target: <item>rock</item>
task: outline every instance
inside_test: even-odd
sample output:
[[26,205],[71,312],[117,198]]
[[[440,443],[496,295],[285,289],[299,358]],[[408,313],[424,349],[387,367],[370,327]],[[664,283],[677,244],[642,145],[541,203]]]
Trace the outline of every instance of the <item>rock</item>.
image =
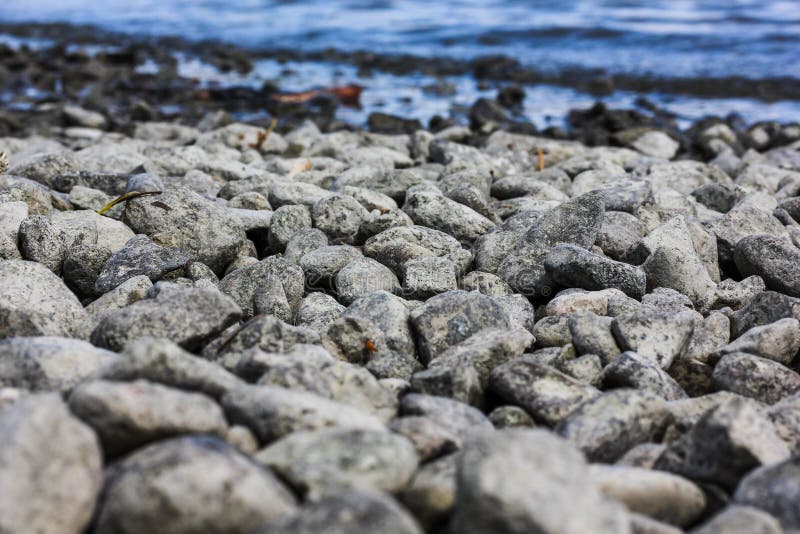
[[604,498],[594,486],[583,482],[589,473],[581,454],[562,440],[546,432],[537,430],[506,430],[477,436],[467,444],[458,462],[457,477],[457,491],[451,526],[454,530],[465,534],[491,531],[561,533],[598,532],[628,532],[627,518],[621,507]]
[[23,258],[27,260],[37,262],[45,266],[56,274],[60,275],[67,249],[67,236],[62,230],[52,223],[48,216],[35,215],[22,221],[19,227],[19,237],[18,246]]
[[369,130],[376,133],[393,135],[410,134],[422,129],[421,123],[415,119],[408,119],[384,113],[377,112],[373,112],[369,114],[367,121]]
[[372,323],[375,328],[381,332],[387,347],[393,351],[413,359],[416,351],[414,340],[409,322],[410,309],[405,300],[385,291],[378,291],[356,300],[344,311],[344,317],[357,317]]
[[782,527],[788,531],[800,528],[800,515],[796,505],[800,496],[800,458],[794,457],[782,462],[762,467],[753,471],[744,478],[739,485],[734,495],[734,500],[737,504],[753,506],[770,514],[779,521]]
[[439,230],[452,236],[463,244],[470,245],[494,226],[493,222],[466,206],[436,193],[426,191],[409,193],[403,206],[403,211],[408,214],[415,224]]
[[28,336],[49,336],[80,337],[84,335],[82,327],[88,316],[78,300],[59,278],[44,266],[38,263],[19,260],[0,261],[0,338]]
[[266,352],[288,352],[295,344],[319,344],[320,336],[316,331],[301,327],[292,326],[271,315],[265,315],[254,318],[232,333],[216,351],[215,358],[228,368],[232,368],[245,350],[252,348],[258,348]]
[[154,297],[141,300],[121,309],[104,314],[92,334],[92,343],[103,348],[119,351],[131,342],[140,337],[161,337],[170,339],[188,350],[198,350],[207,341],[235,322],[241,315],[241,310],[232,299],[214,289],[184,288],[166,288],[161,289]]
[[145,380],[180,389],[204,393],[216,399],[220,398],[228,392],[245,384],[241,380],[218,365],[188,353],[175,344],[167,340],[151,338],[140,338],[127,345],[120,358],[115,359],[98,373],[97,378],[106,380],[121,381]]
[[435,295],[457,289],[455,268],[450,259],[430,256],[410,259],[403,264],[403,293],[410,298],[425,300]]
[[736,352],[744,352],[776,361],[788,366],[800,349],[800,321],[793,318],[786,318],[767,325],[757,326],[748,330],[735,340],[719,349],[717,353],[721,355]]
[[204,532],[213,533],[248,533],[265,522],[292,513],[295,508],[295,499],[274,475],[258,466],[222,440],[212,437],[186,437],[161,441],[140,449],[114,465],[106,477],[102,500],[99,504],[95,522],[95,532],[135,533],[143,530],[178,533]]
[[22,201],[8,201],[6,202],[0,202],[0,243],[6,243],[0,251],[3,259],[21,259],[20,253],[18,249],[18,241],[20,224],[28,218],[29,212],[27,204]]
[[505,328],[509,326],[508,318],[500,306],[490,298],[475,292],[456,290],[433,296],[425,304],[411,311],[409,319],[412,327],[418,338],[418,349],[421,362],[426,363],[437,356],[448,347],[462,341],[478,331],[491,327]]
[[459,284],[459,288],[467,291],[477,291],[488,296],[495,297],[512,295],[513,291],[507,283],[494,274],[480,271],[472,271],[460,279]]
[[449,258],[455,266],[458,273],[467,270],[473,260],[470,252],[463,249],[455,238],[443,232],[427,227],[414,225],[393,227],[369,238],[364,245],[364,254],[379,261],[391,269],[398,275],[402,275],[403,264],[409,259],[425,256],[436,256]]
[[392,493],[400,491],[407,485],[417,467],[417,456],[413,446],[408,440],[398,435],[381,430],[341,429],[334,428],[307,432],[296,432],[274,443],[256,455],[256,460],[268,466],[311,500],[316,500],[323,496],[337,494],[344,490],[380,490]]
[[[199,261],[209,266],[215,273],[220,274],[236,256],[238,250],[245,240],[244,230],[237,219],[227,211],[186,188],[180,187],[173,189],[168,189],[158,196],[155,202],[151,196],[128,200],[123,216],[123,221],[137,233],[147,234],[153,242],[165,247],[174,246],[186,251],[193,261]],[[163,203],[167,208],[160,207]]]
[[626,389],[618,389],[595,396],[578,407],[563,419],[556,429],[557,433],[565,438],[583,451],[591,462],[614,462],[631,448],[642,443],[657,441],[669,421],[669,414],[666,402],[650,392]]
[[729,391],[764,402],[768,404],[773,404],[788,396],[800,391],[800,374],[775,361],[741,352],[733,352],[723,356],[714,368],[713,377],[713,382],[716,389]]
[[644,133],[634,140],[630,146],[645,155],[663,159],[672,159],[678,151],[680,145],[667,134],[656,130],[651,130]]
[[345,195],[334,195],[317,201],[310,212],[314,226],[325,233],[331,244],[351,244],[355,242],[362,222],[368,217],[369,213],[355,198]]
[[62,112],[66,121],[70,124],[90,128],[103,129],[107,126],[108,122],[104,116],[100,113],[79,107],[79,106],[68,105],[63,107]]
[[69,397],[69,409],[96,432],[106,455],[112,457],[125,453],[153,441],[182,434],[213,434],[224,436],[227,430],[227,424],[221,409],[213,400],[202,394],[184,392],[142,380],[129,383],[123,383],[96,380],[80,384]]
[[290,390],[272,386],[247,386],[232,390],[223,397],[222,405],[230,422],[242,424],[252,430],[262,443],[269,443],[294,432],[304,430],[316,430],[331,427],[370,430],[381,430],[385,427],[379,419],[363,411],[335,401],[310,393]]
[[155,244],[148,238],[142,235],[130,239],[123,248],[111,255],[97,278],[95,289],[97,293],[103,294],[115,288],[127,280],[139,275],[146,275],[153,282],[160,280],[167,274],[186,265],[189,261],[189,255],[181,249],[173,247],[162,247]]
[[754,507],[733,504],[728,506],[721,512],[692,532],[696,534],[737,534],[743,532],[749,532],[763,534],[780,534],[784,531],[776,518]]
[[413,393],[408,393],[401,398],[399,411],[402,416],[425,416],[446,430],[459,446],[467,437],[478,432],[491,431],[493,427],[487,417],[480,411],[466,404],[447,398],[436,396]]
[[312,221],[309,209],[301,205],[286,205],[279,208],[273,212],[268,235],[268,240],[271,250],[276,253],[283,252],[291,238],[300,230],[305,229],[310,229],[312,226]]
[[105,350],[96,348],[87,342],[75,339],[43,336],[45,337],[16,337],[0,341],[0,386],[18,388],[30,391],[50,391],[67,392],[84,380],[115,359],[115,354]]
[[553,247],[545,258],[545,269],[556,282],[566,287],[577,287],[589,290],[600,290],[610,288],[615,288],[634,298],[641,298],[646,290],[646,281],[645,274],[641,269],[624,263],[611,260],[600,255],[595,254],[575,245],[566,244]]
[[790,453],[788,447],[778,436],[772,424],[743,398],[733,398],[706,412],[688,433],[670,444],[655,465],[656,469],[670,471],[698,481],[716,484],[728,490],[734,489],[742,476],[754,468],[779,462],[789,457]]
[[641,356],[649,359],[664,369],[668,368],[676,356],[683,350],[690,339],[694,326],[694,316],[693,312],[671,313],[655,313],[651,312],[628,314],[616,317],[612,325],[612,330],[617,341],[622,349],[636,352]]
[[738,241],[733,254],[736,265],[740,273],[744,276],[758,275],[762,278],[768,288],[795,297],[800,297],[800,276],[796,271],[796,266],[800,260],[800,251],[787,239],[781,236],[759,234],[747,236]]
[[78,296],[93,297],[99,294],[96,289],[96,283],[105,265],[113,253],[108,249],[97,245],[83,244],[78,244],[70,247],[66,252],[62,272],[64,281]]
[[87,305],[86,310],[90,317],[92,325],[96,326],[97,322],[102,315],[107,312],[123,308],[135,302],[145,298],[153,285],[147,276],[141,275],[132,278],[124,282],[104,295]]
[[89,525],[102,478],[102,457],[96,438],[89,428],[71,415],[57,394],[38,394],[24,397],[0,410],[0,494],[0,532],[30,532],[80,534]]
[[793,454],[800,452],[800,419],[800,394],[795,394],[782,400],[768,408],[765,413],[775,427],[778,434],[789,446]]
[[336,275],[351,262],[363,257],[360,251],[354,247],[347,245],[333,245],[331,246],[322,246],[311,251],[302,256],[299,263],[305,275],[306,284],[312,287],[332,288]]
[[755,207],[741,207],[729,211],[723,217],[711,222],[708,226],[710,231],[716,235],[719,253],[720,265],[731,264],[734,260],[734,252],[738,242],[747,236],[759,234],[767,234],[775,236],[786,236],[786,231],[782,224],[773,216]]
[[589,467],[589,478],[605,496],[621,501],[629,510],[663,522],[681,527],[688,527],[700,516],[706,505],[705,495],[698,486],[686,479],[672,474],[633,467],[625,467],[596,464]]
[[731,279],[724,280],[717,285],[716,296],[716,300],[714,307],[719,308],[727,306],[735,310],[739,310],[758,294],[765,291],[766,287],[764,281],[758,276],[751,276],[739,281],[735,281]]
[[340,317],[345,310],[344,306],[340,304],[332,296],[319,292],[313,292],[302,299],[298,308],[296,320],[297,325],[321,332],[327,330],[330,325]]
[[613,318],[601,316],[589,312],[572,314],[568,318],[564,316],[556,316],[551,319],[567,322],[569,337],[563,340],[567,342],[571,341],[578,354],[594,354],[600,357],[603,364],[607,365],[620,355],[620,350],[612,332]]
[[396,276],[390,269],[373,259],[369,258],[360,258],[350,262],[336,274],[334,283],[339,300],[348,306],[358,298],[367,296],[377,291],[385,291],[396,294],[400,289],[400,284]]
[[531,356],[522,356],[511,360],[495,368],[489,378],[489,388],[504,401],[523,408],[535,419],[554,426],[566,417],[583,402],[600,395],[599,391],[547,365],[541,363]]
[[800,320],[800,299],[793,298],[773,291],[765,291],[756,295],[743,307],[731,315],[731,336],[734,340],[753,327],[773,323],[781,319],[793,317]]
[[665,371],[651,360],[643,357],[634,352],[624,352],[604,369],[602,381],[605,388],[632,388],[651,392],[669,401],[687,398],[686,394],[679,384]]
[[410,483],[401,494],[401,500],[414,514],[428,531],[442,525],[449,516],[455,499],[456,489],[455,480],[458,454],[450,454],[441,458],[427,463],[420,467]]
[[265,296],[272,296],[277,293],[281,293],[289,307],[290,314],[294,314],[304,293],[305,283],[303,272],[301,268],[277,256],[270,256],[259,262],[233,271],[220,280],[218,287],[220,291],[231,297],[242,310],[243,318],[248,319],[256,314],[256,301]]
[[284,518],[271,521],[255,531],[255,534],[315,534],[321,532],[328,534],[371,534],[377,532],[383,532],[397,534],[421,534],[422,532],[413,517],[390,497],[379,492],[343,491],[336,495],[329,496],[304,506],[295,513]]

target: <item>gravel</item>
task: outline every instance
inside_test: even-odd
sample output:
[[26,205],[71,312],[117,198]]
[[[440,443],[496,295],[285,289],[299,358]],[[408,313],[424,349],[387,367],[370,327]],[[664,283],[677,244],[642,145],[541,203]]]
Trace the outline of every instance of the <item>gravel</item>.
[[[49,140],[0,138],[10,160],[7,175],[0,171],[0,532],[365,532],[546,532],[776,532],[800,529],[797,506],[800,399],[800,250],[797,140],[762,127],[757,144],[747,131],[716,123],[686,134],[640,125],[600,136],[621,146],[598,146],[507,132],[508,113],[488,100],[473,108],[476,130],[457,126],[434,134],[415,123],[378,115],[372,122],[383,134],[283,122],[265,141],[262,128],[209,117],[202,127],[140,121],[128,138],[102,110],[67,107],[57,113],[63,125],[94,128],[92,136],[72,137],[54,127]],[[102,215],[93,211],[127,190],[155,193],[130,199]],[[704,147],[728,145],[712,163],[697,153],[689,137]],[[545,169],[537,170],[536,147],[543,150]]]

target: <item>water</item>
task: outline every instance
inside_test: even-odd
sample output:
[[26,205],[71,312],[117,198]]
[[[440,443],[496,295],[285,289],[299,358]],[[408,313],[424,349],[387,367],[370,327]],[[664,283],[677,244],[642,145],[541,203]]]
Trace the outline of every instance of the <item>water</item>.
[[[556,72],[576,67],[597,69],[609,74],[684,78],[741,76],[754,79],[789,77],[800,85],[800,1],[772,0],[576,0],[569,2],[533,0],[451,0],[436,2],[418,0],[164,0],[3,0],[0,4],[0,22],[65,22],[93,24],[112,30],[138,34],[179,35],[192,39],[214,38],[254,48],[286,48],[309,51],[333,48],[347,51],[362,50],[384,53],[407,53],[429,57],[472,58],[488,54],[504,54],[542,70]],[[359,81],[367,86],[367,105],[426,118],[433,113],[444,113],[484,92],[469,79],[453,78],[457,96],[447,99],[424,95],[419,86],[431,81],[419,76],[400,78],[382,74],[364,80],[346,66],[293,65],[294,75],[281,74],[284,67],[265,60],[248,80],[280,78],[284,85],[324,85],[334,81]],[[724,114],[734,110],[752,119],[800,120],[800,102],[766,102],[750,99],[700,99],[657,94],[650,97],[687,119],[709,112]],[[591,103],[594,98],[571,89],[542,86],[528,88],[528,115],[539,123],[577,104]],[[613,103],[633,102],[635,94],[616,93],[606,100]]]

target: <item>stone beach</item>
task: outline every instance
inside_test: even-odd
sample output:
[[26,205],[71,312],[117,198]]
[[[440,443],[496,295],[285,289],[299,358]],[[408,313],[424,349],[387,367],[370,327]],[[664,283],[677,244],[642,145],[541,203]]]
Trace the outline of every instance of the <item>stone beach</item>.
[[[400,117],[376,115],[368,130],[343,125],[302,105],[276,127],[238,122],[212,104],[174,121],[146,114],[143,107],[123,118],[73,103],[57,103],[8,127],[0,141],[0,533],[87,533],[556,533],[800,532],[800,125],[705,119],[687,129],[599,105],[570,115],[571,130],[542,132],[515,120],[500,98],[475,102],[468,125],[449,124],[426,128]],[[126,192],[131,197],[100,214],[104,206]]]

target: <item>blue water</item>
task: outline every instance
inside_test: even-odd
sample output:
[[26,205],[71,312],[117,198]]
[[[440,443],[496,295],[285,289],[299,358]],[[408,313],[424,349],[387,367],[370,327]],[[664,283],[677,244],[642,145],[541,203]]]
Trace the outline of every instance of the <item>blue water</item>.
[[[713,77],[742,76],[755,79],[790,77],[800,82],[800,1],[772,0],[580,0],[568,1],[517,0],[285,0],[21,0],[1,0],[0,22],[67,22],[97,25],[107,29],[138,34],[179,35],[193,39],[214,38],[256,48],[291,48],[307,51],[328,48],[422,55],[432,57],[470,58],[488,54],[505,54],[540,69],[554,71],[576,67],[598,69],[605,72],[670,77]],[[721,115],[733,110],[757,118],[800,119],[800,104],[792,102],[764,103],[747,99],[717,99],[713,101],[653,94],[654,100],[671,105],[679,115],[690,118],[710,111]],[[381,93],[380,84],[396,83],[395,88],[417,90],[424,79],[399,80],[380,76],[366,81],[368,89],[374,84],[373,97],[395,112],[392,96]],[[324,68],[296,79],[296,85],[325,84],[348,73],[347,68]],[[593,100],[572,90],[549,88],[555,115],[572,101]],[[457,105],[481,92],[472,84],[468,95],[462,90],[463,80],[454,80],[460,91],[447,105]],[[278,67],[265,61],[255,75],[260,79],[279,75]],[[635,95],[612,95],[611,102],[632,100]],[[532,98],[537,110],[545,100]],[[424,117],[433,111],[423,110],[413,114]],[[291,86],[292,76],[282,78]],[[537,120],[545,115],[539,110]]]

